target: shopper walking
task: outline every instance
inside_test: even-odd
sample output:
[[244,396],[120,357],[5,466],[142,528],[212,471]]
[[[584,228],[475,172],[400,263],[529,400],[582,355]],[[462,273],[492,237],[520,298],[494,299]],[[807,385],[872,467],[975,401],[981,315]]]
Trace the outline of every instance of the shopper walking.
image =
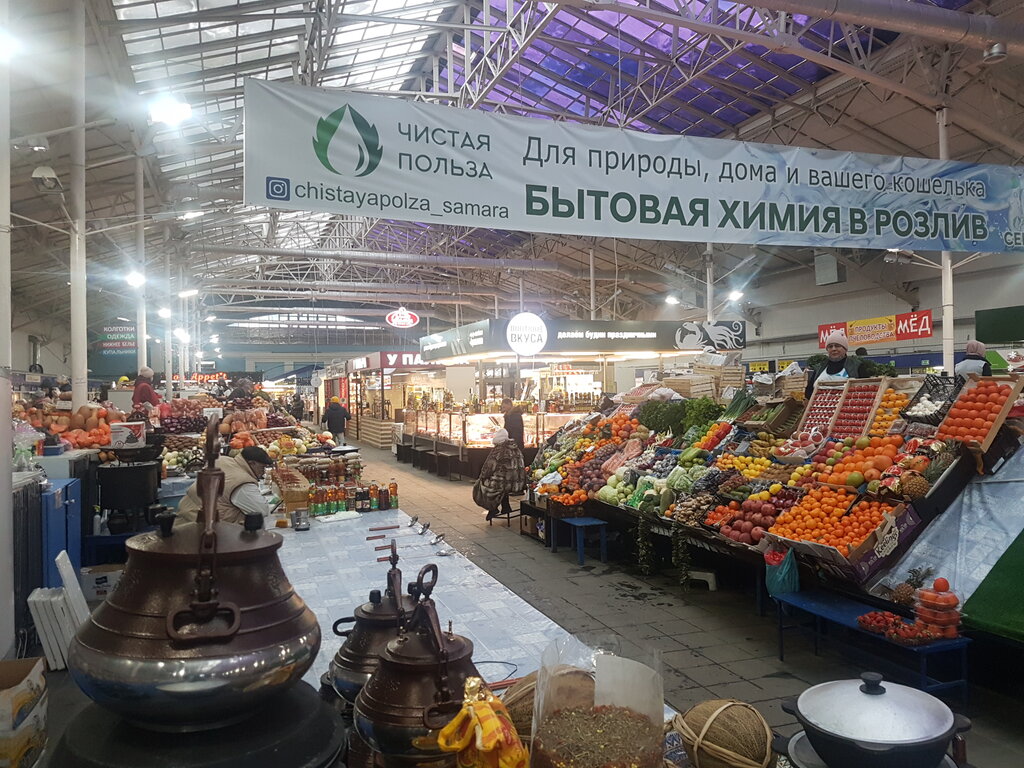
[[524,437],[524,433],[523,414],[522,410],[515,406],[510,398],[503,398],[501,405],[501,411],[504,415],[504,428],[507,432],[509,438],[514,441],[521,451],[525,448]]
[[965,348],[966,357],[954,367],[954,374],[966,377],[972,373],[984,376],[992,376],[991,366],[985,357],[987,349],[985,344],[976,340],[968,341]]
[[290,405],[289,412],[298,422],[302,421],[305,414],[305,408],[301,395],[295,394]]
[[147,366],[143,366],[139,371],[136,379],[132,398],[132,402],[135,409],[141,411],[147,408],[147,406],[156,406],[160,404],[161,399],[152,386],[154,375],[154,371]]
[[833,381],[843,381],[853,378],[863,378],[862,362],[857,356],[848,356],[848,341],[846,335],[841,331],[834,331],[826,337],[826,351],[828,360],[808,373],[808,381],[805,392],[807,399],[811,397],[814,387],[818,383]]
[[322,416],[321,423],[326,425],[327,430],[333,434],[335,443],[339,445],[345,444],[345,433],[347,421],[351,419],[351,413],[341,403],[339,397],[335,396],[330,399],[332,400]]
[[[254,446],[245,447],[237,456],[222,456],[216,460],[216,468],[224,472],[224,486],[217,500],[218,517],[221,522],[243,524],[247,515],[263,517],[270,515],[272,511],[258,488],[268,466],[275,463],[264,449]],[[195,522],[202,505],[197,482],[189,488],[179,505],[178,515],[181,522]]]
[[474,485],[472,493],[474,503],[488,511],[485,519],[489,521],[499,515],[511,516],[512,510],[508,496],[521,494],[525,487],[525,469],[523,455],[517,443],[511,439],[506,429],[499,429],[492,439],[493,447],[484,462],[478,479]]

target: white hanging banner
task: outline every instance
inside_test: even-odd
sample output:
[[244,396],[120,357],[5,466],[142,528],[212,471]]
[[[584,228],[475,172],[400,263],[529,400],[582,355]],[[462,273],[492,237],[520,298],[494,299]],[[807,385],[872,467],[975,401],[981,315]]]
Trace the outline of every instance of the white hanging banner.
[[501,115],[344,91],[331,91],[250,79],[245,82],[244,198],[248,205],[497,229],[686,241],[806,246],[971,251],[1024,251],[1024,171],[1018,168],[663,135]]

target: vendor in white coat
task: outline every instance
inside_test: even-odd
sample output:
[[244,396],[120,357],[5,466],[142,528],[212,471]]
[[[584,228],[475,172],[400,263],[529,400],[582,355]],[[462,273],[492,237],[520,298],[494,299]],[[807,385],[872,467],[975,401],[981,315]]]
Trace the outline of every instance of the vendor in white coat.
[[805,393],[807,398],[811,397],[815,384],[827,382],[843,382],[852,378],[862,378],[862,361],[858,357],[848,355],[848,339],[843,331],[835,330],[826,337],[826,352],[829,360],[808,372],[808,381]]
[[966,358],[956,365],[954,369],[954,374],[966,377],[973,373],[984,376],[992,376],[992,371],[991,366],[985,356],[987,350],[985,344],[979,341],[974,340],[967,342],[965,349]]

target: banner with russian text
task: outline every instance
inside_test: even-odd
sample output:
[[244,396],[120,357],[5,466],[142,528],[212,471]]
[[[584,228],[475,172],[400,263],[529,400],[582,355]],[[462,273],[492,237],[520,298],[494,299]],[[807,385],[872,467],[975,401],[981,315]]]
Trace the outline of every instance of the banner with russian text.
[[933,335],[932,316],[931,309],[845,322],[819,325],[819,348],[826,348],[825,340],[830,333],[837,330],[842,331],[846,334],[851,352],[859,346],[929,338]]
[[245,83],[244,197],[247,205],[465,226],[581,235],[769,245],[976,251],[1024,251],[1024,171],[1018,168],[664,135],[502,115],[390,98],[249,79]]

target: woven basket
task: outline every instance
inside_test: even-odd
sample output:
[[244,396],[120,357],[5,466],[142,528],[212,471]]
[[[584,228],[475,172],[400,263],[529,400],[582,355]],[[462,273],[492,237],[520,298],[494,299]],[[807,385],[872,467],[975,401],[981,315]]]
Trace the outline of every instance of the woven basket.
[[776,758],[771,747],[773,736],[772,731],[758,711],[750,705],[737,700],[706,700],[681,715],[676,715],[671,725],[682,737],[693,768],[775,768]]

